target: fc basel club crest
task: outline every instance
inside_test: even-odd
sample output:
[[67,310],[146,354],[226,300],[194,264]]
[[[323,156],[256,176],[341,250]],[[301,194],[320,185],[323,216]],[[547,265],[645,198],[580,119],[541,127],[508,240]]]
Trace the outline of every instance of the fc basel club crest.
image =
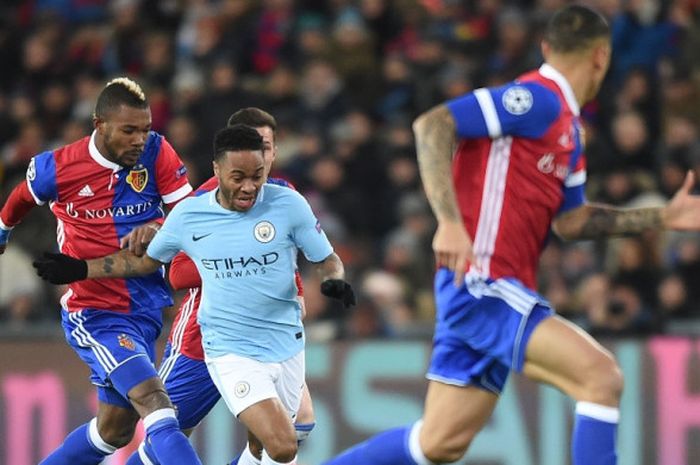
[[132,351],[135,350],[135,345],[132,339],[127,335],[122,333],[118,337],[118,341],[120,346]]
[[127,176],[126,181],[132,188],[135,192],[142,192],[146,186],[148,181],[148,171],[144,166],[139,164],[131,170]]

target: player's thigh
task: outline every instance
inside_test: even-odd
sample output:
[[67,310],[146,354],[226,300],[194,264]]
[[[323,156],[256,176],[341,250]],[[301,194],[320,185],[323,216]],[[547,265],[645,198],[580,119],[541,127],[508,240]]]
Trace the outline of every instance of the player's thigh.
[[495,393],[473,385],[459,386],[442,383],[438,381],[430,381],[427,394],[420,438],[420,443],[424,452],[429,455],[435,451],[464,451],[478,432],[486,423],[490,417],[497,403],[499,396]]
[[287,410],[282,404],[278,398],[269,398],[256,403],[243,410],[238,418],[248,429],[250,433],[261,442],[263,447],[270,452],[279,448],[288,448],[292,446],[296,446],[296,434],[291,419],[288,414]]
[[210,376],[206,364],[203,360],[195,360],[168,348],[159,369],[159,375],[163,381],[167,393],[176,410],[181,429],[189,431],[198,425],[217,403],[221,396]]
[[[540,323],[534,331],[528,342],[524,370],[524,374],[532,379],[553,385],[576,399],[608,403],[613,400],[605,398],[622,389],[622,378],[613,355],[578,326],[557,316],[553,316]],[[595,395],[602,395],[602,399],[588,398]],[[604,391],[600,394],[591,391],[596,389]]]
[[312,400],[308,386],[309,385],[305,382],[302,389],[301,398],[301,402],[296,416],[295,423],[302,424],[309,424],[315,422],[315,417],[313,409],[313,405]]

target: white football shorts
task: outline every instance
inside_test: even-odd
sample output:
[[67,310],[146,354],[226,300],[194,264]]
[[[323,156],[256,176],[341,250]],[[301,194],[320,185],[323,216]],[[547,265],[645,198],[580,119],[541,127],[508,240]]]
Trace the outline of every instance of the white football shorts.
[[291,358],[279,363],[266,363],[233,354],[228,354],[220,357],[206,358],[206,364],[211,377],[231,412],[237,416],[247,408],[261,401],[272,398],[278,398],[289,414],[290,418],[294,419],[299,408],[305,379],[305,354],[303,350]]

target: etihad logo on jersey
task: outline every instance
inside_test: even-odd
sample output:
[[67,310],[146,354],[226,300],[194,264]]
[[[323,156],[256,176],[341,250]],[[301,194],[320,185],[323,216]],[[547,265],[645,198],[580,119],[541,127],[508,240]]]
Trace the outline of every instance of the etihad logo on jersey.
[[556,177],[563,180],[568,176],[570,170],[568,164],[556,164],[556,156],[552,153],[545,153],[540,159],[537,164],[537,167],[539,171],[545,174],[552,174]]
[[131,186],[133,190],[139,193],[143,191],[147,184],[148,180],[148,170],[142,165],[140,164],[135,167],[131,169],[126,178],[126,182]]
[[223,279],[263,275],[267,272],[266,267],[275,263],[279,260],[279,254],[275,252],[271,252],[257,256],[219,258],[211,259],[201,259],[201,264],[206,270],[215,271],[214,279]]
[[76,208],[73,202],[66,203],[66,207],[65,208],[66,214],[73,218],[98,219],[121,217],[125,217],[142,214],[150,210],[153,206],[153,201],[150,201],[122,206],[118,206],[100,209],[80,209]]

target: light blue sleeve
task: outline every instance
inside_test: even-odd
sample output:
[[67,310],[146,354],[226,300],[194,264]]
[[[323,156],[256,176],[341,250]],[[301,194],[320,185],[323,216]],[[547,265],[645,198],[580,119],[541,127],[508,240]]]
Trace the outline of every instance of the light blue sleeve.
[[146,252],[148,256],[162,263],[169,263],[173,258],[182,248],[181,231],[183,230],[181,223],[184,202],[181,202],[168,214],[163,225],[157,233],[149,245]]
[[295,244],[304,254],[307,260],[313,263],[317,263],[324,260],[333,253],[333,248],[328,239],[319,222],[305,198],[299,193],[290,190],[292,201],[292,206],[289,210],[291,214],[292,228],[292,238]]

